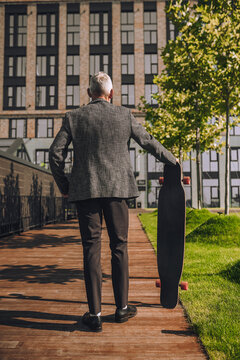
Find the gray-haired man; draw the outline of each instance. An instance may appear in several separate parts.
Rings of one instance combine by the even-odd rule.
[[[159,160],[165,163],[175,165],[176,161],[175,157],[168,151],[139,124],[127,108],[113,105],[110,101],[113,95],[112,82],[109,76],[102,71],[92,76],[88,93],[92,100],[89,104],[67,113],[63,122],[62,126],[50,148],[49,159],[52,172],[56,182],[63,196],[68,197],[70,202],[75,202],[77,208],[84,255],[84,272],[89,311],[83,315],[83,322],[93,331],[102,331],[101,312],[101,291],[102,277],[100,259],[102,212],[105,219],[110,240],[110,245],[112,257],[112,281],[116,307],[115,318],[116,322],[124,322],[137,314],[136,306],[128,305],[128,255],[127,248],[128,226],[128,207],[125,199],[135,198],[139,195],[130,161],[129,150],[130,139],[132,138],[143,148],[148,151]],[[70,183],[64,173],[64,162],[70,142],[73,142],[74,160]]]

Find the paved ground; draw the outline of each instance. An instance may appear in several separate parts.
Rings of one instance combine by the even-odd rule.
[[[82,267],[82,250],[79,238],[78,222],[74,221],[64,224],[47,225],[44,229],[29,231],[22,234],[0,239],[0,360],[80,360],[101,359],[118,360],[185,359],[194,360],[207,359],[185,318],[182,308],[179,304],[175,310],[164,310],[159,304],[159,289],[155,288],[155,280],[157,276],[156,258],[153,250],[140,224],[135,212],[131,210],[130,219],[129,244],[130,272],[130,291],[129,302],[138,306],[138,315],[126,323],[120,324],[115,323],[113,315],[115,311],[111,286],[110,269],[110,256],[106,229],[103,229],[102,260],[103,280],[103,333],[90,333],[81,322],[81,315],[88,310],[86,301]]]

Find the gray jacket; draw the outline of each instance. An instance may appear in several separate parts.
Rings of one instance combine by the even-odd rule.
[[[77,109],[67,113],[64,120],[61,128],[51,146],[49,152],[49,161],[53,176],[62,194],[69,194],[69,202],[93,198],[111,197],[124,198],[133,198],[139,195],[132,167],[130,162],[129,149],[130,139],[133,138],[141,147],[149,152],[159,160],[167,164],[176,164],[176,158],[167,150],[142,127],[134,117],[129,109],[124,107],[114,105],[102,99],[97,99]],[[64,161],[66,157],[68,147],[72,140],[73,145],[74,157],[72,172],[69,181],[64,172]]]

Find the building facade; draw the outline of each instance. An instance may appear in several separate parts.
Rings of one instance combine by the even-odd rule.
[[[0,138],[22,138],[33,163],[48,167],[48,149],[59,129],[66,112],[89,102],[87,92],[90,76],[98,71],[105,71],[112,77],[114,88],[113,104],[130,107],[134,115],[141,122],[145,119],[137,107],[142,95],[154,105],[151,95],[157,90],[152,78],[164,68],[159,51],[166,43],[176,35],[174,27],[168,20],[164,11],[165,1],[148,1],[136,0],[127,2],[123,1],[67,1],[16,0],[4,1],[0,0]],[[159,187],[158,179],[164,167],[150,155],[140,153],[138,145],[132,142],[130,152],[132,163],[141,196],[131,206],[156,206]],[[202,158],[204,206],[224,206],[224,156],[211,151],[204,154]],[[240,206],[240,128],[233,128],[231,136],[231,196],[232,206]],[[191,177],[191,184],[185,186],[188,205],[195,206],[197,202],[196,185],[196,166],[193,153],[192,158],[183,164],[184,175]],[[73,151],[70,147],[67,158],[66,171],[70,172],[73,158]]]

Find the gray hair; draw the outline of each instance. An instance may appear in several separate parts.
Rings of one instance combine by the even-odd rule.
[[[112,81],[108,74],[107,74],[103,72],[98,72],[91,77],[90,82],[90,87],[89,89],[91,94],[94,95],[100,96],[102,95],[109,96],[110,92],[112,89]]]

